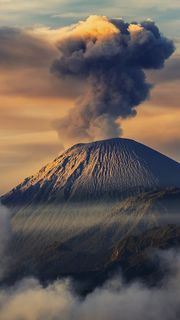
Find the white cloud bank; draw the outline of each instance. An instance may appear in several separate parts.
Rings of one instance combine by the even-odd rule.
[[[24,279],[13,287],[6,289],[0,291],[0,320],[7,320],[73,320],[132,320],[178,320],[180,317],[180,255],[169,251],[166,255],[166,261],[168,257],[169,264],[173,265],[171,276],[158,288],[149,288],[137,282],[127,285],[118,277],[114,278],[109,281],[101,288],[97,289],[82,300],[71,291],[70,281],[56,281],[44,289],[37,279]]]
[[[0,287],[0,320],[97,320],[180,320],[180,253],[172,250],[159,253],[161,263],[165,268],[170,271],[168,277],[157,287],[150,288],[139,282],[134,282],[126,285],[119,274],[106,282],[101,288],[97,288],[83,299],[73,292],[70,280],[58,280],[53,282],[46,287],[42,286],[38,279],[30,278],[23,279],[13,286],[5,287]],[[6,259],[6,248],[11,236],[10,213],[4,206],[0,206],[0,274],[2,279],[4,268],[8,266]]]

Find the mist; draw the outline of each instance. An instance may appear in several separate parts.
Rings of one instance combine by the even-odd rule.
[[[177,251],[158,252],[162,264],[166,264],[169,270],[169,275],[156,287],[149,287],[139,281],[133,282],[129,284],[125,283],[120,272],[113,276],[101,287],[97,288],[91,293],[84,298],[80,297],[73,291],[72,280],[68,279],[60,280],[50,283],[47,287],[43,287],[38,280],[34,278],[24,279],[17,283],[13,286],[6,289],[1,289],[0,294],[0,319],[3,320],[61,320],[102,320],[110,320],[142,320],[157,320],[161,319],[166,320],[178,320],[180,316],[180,253]]]
[[[90,293],[85,296],[80,296],[76,288],[77,283],[71,278],[58,279],[50,282],[46,285],[42,284],[38,278],[30,277],[23,278],[19,281],[12,285],[1,285],[0,292],[0,320],[61,320],[102,320],[110,320],[142,320],[157,320],[161,319],[166,320],[178,320],[180,316],[180,252],[176,250],[155,251],[152,257],[153,260],[154,254],[158,257],[162,271],[166,269],[165,276],[154,286],[149,286],[141,280],[138,280],[127,283],[123,277],[120,270],[110,276],[110,277],[102,286],[98,286]],[[1,251],[0,260],[1,280],[3,280],[3,273],[5,268],[11,268],[9,262],[6,258],[7,254],[7,245],[12,239],[12,234],[9,210],[1,205],[0,224],[0,235]]]

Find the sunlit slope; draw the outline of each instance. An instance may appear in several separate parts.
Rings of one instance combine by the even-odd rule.
[[[117,138],[96,142],[76,145],[66,151],[52,162],[43,168],[36,174],[28,178],[22,183],[2,198],[3,203],[11,206],[16,205],[55,202],[60,202],[68,200],[92,200],[102,198],[109,200],[115,197],[120,197],[124,194],[133,194],[143,190],[156,190],[169,187],[180,187],[180,164],[161,154],[144,145],[128,139]]]

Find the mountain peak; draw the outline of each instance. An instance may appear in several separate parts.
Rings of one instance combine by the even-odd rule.
[[[93,142],[76,144],[67,150],[53,161],[44,167],[36,174],[26,179],[18,186],[2,198],[2,201],[7,204],[28,203],[39,202],[73,200],[108,198],[118,197],[125,193],[140,192],[138,191],[157,189],[180,186],[180,164],[152,149],[131,139],[116,138]]]
[[[85,146],[93,146],[108,145],[112,144],[114,145],[116,143],[120,144],[120,143],[124,144],[130,142],[134,142],[134,143],[137,141],[127,138],[113,137],[115,138],[104,139],[90,142],[84,143],[78,143],[69,148],[70,149],[72,149]]]

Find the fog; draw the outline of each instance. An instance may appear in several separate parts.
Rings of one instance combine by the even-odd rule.
[[[120,270],[101,286],[96,288],[90,293],[83,297],[76,292],[74,280],[69,278],[56,280],[51,282],[45,286],[36,278],[24,278],[10,286],[1,285],[0,290],[0,320],[93,320],[132,320],[157,320],[161,319],[166,320],[178,320],[180,317],[180,252],[176,250],[156,251],[160,261],[160,265],[168,271],[162,281],[152,288],[140,281],[134,281],[127,284],[123,278]],[[4,269],[10,268],[10,262],[7,256],[7,247],[12,235],[9,210],[1,205],[0,218],[0,262],[1,280],[3,280]]]
[[[46,287],[43,287],[38,280],[33,278],[29,279],[24,279],[17,283],[12,287],[5,289],[1,289],[0,294],[0,319],[3,320],[62,320],[102,320],[132,320],[145,320],[157,320],[161,319],[166,320],[178,320],[180,316],[180,256],[179,252],[171,251],[167,251],[163,253],[161,251],[158,255],[162,258],[162,263],[167,265],[170,272],[168,277],[157,287],[150,288],[139,282],[133,282],[127,285],[119,273],[114,276],[101,287],[97,288],[83,299],[76,295],[72,289],[72,284],[70,279],[62,280],[58,280],[50,284]]]

